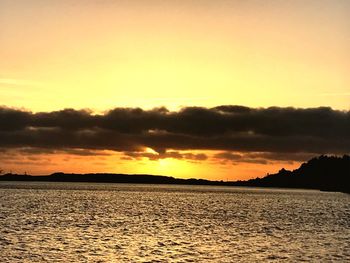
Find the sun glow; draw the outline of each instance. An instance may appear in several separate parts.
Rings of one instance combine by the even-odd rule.
[[[159,159],[158,162],[161,167],[165,167],[169,165],[169,160],[165,159]]]
[[[147,147],[146,147],[144,151],[144,152],[152,154],[158,155],[158,152],[157,152],[151,148]]]

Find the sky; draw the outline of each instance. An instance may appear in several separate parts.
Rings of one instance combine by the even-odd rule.
[[[0,0],[0,170],[40,174],[58,171],[73,172],[111,172],[160,174],[186,178],[191,177],[224,180],[247,179],[278,171],[282,167],[293,169],[313,156],[320,154],[342,154],[350,152],[349,141],[350,79],[350,1],[344,0],[273,0],[267,1],[150,0],[146,1],[96,0]]]

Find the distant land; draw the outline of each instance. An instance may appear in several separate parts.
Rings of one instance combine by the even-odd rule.
[[[155,184],[211,185],[234,186],[261,187],[294,188],[315,189],[325,191],[334,191],[350,193],[350,155],[345,155],[342,157],[321,155],[321,156],[314,158],[303,164],[296,170],[290,171],[283,168],[276,174],[269,174],[262,178],[251,179],[246,181],[213,181],[202,179],[181,179],[167,176],[163,176],[143,174],[115,174],[105,173],[73,174],[57,172],[50,175],[34,176],[8,173],[0,176],[0,181],[39,181],[62,182],[88,182],[111,183]]]
[[[321,156],[312,159],[307,162],[302,164],[299,168],[292,171],[289,171],[283,168],[277,174],[270,174],[262,178],[251,179],[247,181],[237,181],[233,183],[236,185],[245,186],[268,187],[293,188],[318,189],[324,191],[336,191],[350,193],[350,155],[345,155],[342,157],[321,155]]]

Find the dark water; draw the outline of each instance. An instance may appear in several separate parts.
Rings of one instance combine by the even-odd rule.
[[[260,189],[198,186],[187,186],[65,183],[40,183],[0,182],[0,262],[259,262],[263,261],[288,262],[304,261],[311,262],[350,262],[350,195],[336,193],[302,190]]]

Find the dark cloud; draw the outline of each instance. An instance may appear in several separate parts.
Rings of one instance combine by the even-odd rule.
[[[224,159],[232,161],[238,161],[242,160],[243,156],[243,155],[238,153],[224,152],[220,152],[222,153],[215,154],[214,157],[220,159]]]
[[[241,106],[219,106],[214,108],[194,107],[187,107],[175,112],[169,111],[165,108],[158,108],[150,110],[143,110],[139,108],[117,108],[102,114],[94,114],[87,110],[79,110],[67,109],[60,111],[35,113],[2,107],[0,111],[0,148],[21,148],[26,147],[33,148],[76,151],[73,149],[90,150],[110,150],[133,153],[141,153],[145,147],[149,147],[158,152],[157,158],[168,155],[169,158],[195,159],[199,156],[185,156],[180,151],[199,150],[219,150],[225,152],[248,152],[253,153],[260,152],[260,156],[256,157],[250,156],[250,159],[262,159],[269,158],[282,160],[295,157],[301,159],[300,153],[306,154],[337,153],[341,154],[350,152],[350,112],[335,110],[325,107],[304,109],[271,107],[267,108],[252,108]],[[144,156],[151,159],[153,156]],[[82,151],[81,154],[89,153]]]
[[[268,160],[263,158],[252,158],[250,157],[246,154],[240,154],[227,152],[223,152],[214,155],[214,158],[218,159],[220,163],[226,164],[228,160],[229,161],[233,164],[244,163],[266,164],[268,163]]]
[[[300,162],[306,161],[314,157],[314,154],[310,153],[302,153],[296,152],[298,153],[267,152],[239,152],[241,153],[233,152],[221,152],[213,155],[214,159],[223,160],[229,161],[233,163],[251,163],[266,164],[270,162],[276,162],[274,161],[291,163],[295,161]]]
[[[274,153],[269,152],[265,153],[248,153],[245,155],[249,158],[256,159],[262,158],[260,159],[266,159],[276,161],[293,161],[302,162],[307,161],[314,157],[314,154],[310,153]]]
[[[0,107],[0,130],[3,131],[11,131],[16,130],[23,129],[29,125],[30,125],[32,116],[33,116],[31,113],[14,109],[4,107]]]
[[[183,159],[197,161],[202,161],[208,159],[207,155],[202,153],[195,154],[193,153],[183,153],[176,151],[166,151],[168,152],[161,153],[141,152],[124,152],[126,158],[129,157],[132,159],[148,158],[150,160],[157,160],[169,158],[178,159]]]
[[[27,148],[20,148],[16,150],[16,153],[20,154],[29,155],[38,155],[59,154],[66,154],[82,156],[109,156],[112,154],[105,151],[95,150],[83,149],[73,148],[63,149],[55,150],[57,149],[39,148],[35,148],[29,147]]]

